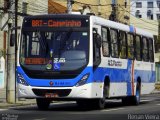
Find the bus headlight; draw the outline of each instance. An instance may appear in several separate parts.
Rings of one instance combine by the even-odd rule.
[[[77,81],[79,82],[75,85],[78,86],[84,85],[89,77],[90,74],[88,73],[84,75],[80,80],[81,81]]]
[[[18,73],[17,75],[18,83],[22,84],[26,86],[29,86],[29,84],[27,83],[22,75]]]

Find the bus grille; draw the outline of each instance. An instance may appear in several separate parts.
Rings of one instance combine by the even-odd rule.
[[[69,95],[71,91],[71,89],[32,89],[32,91],[33,91],[35,95],[44,97],[46,93],[54,93],[58,94],[59,97],[64,97]]]

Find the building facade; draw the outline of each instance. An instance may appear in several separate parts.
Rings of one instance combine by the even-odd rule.
[[[14,9],[15,4],[15,0],[0,0],[0,57],[3,55],[5,59],[6,63],[5,71],[5,75],[4,84],[5,84],[3,90],[1,87],[0,92],[0,101],[3,100],[8,99],[6,100],[12,103],[14,102],[16,94],[15,85],[16,87],[15,78],[15,73],[15,47],[11,47],[10,44],[10,36],[13,31],[11,31],[15,28],[14,26],[15,20],[14,13],[15,13]],[[21,28],[23,17],[27,15],[33,15],[48,14],[48,0],[18,0],[18,9],[17,16],[18,14],[17,22],[19,27],[18,28]],[[20,29],[18,29],[17,31],[17,35],[19,39],[20,37]],[[18,39],[17,40],[18,42]]]
[[[142,18],[152,20],[159,20],[160,18],[160,0],[131,0],[131,5],[130,3],[131,7],[131,14],[139,18]]]
[[[131,0],[130,5],[130,24],[136,26],[134,27],[138,27],[146,30],[150,32],[154,35],[158,36],[158,31],[159,21],[158,23],[160,12],[160,0]]]
[[[115,21],[127,24],[129,24],[129,12],[128,12],[130,9],[129,3],[130,5],[130,0],[75,0],[74,3],[73,5],[72,3],[72,9],[74,12],[78,12],[78,11],[82,13],[85,8],[88,7],[90,8],[90,12],[95,14],[96,15],[104,18],[109,19],[112,17],[113,19],[117,19]],[[48,0],[49,10],[49,14],[62,13],[66,13],[67,11],[67,0],[66,1],[60,0]],[[113,18],[112,16],[113,14]]]
[[[131,17],[130,23],[135,26],[146,30],[150,32],[154,35],[158,36],[160,34],[158,29],[159,29],[160,10],[160,0],[131,0],[130,7],[130,12],[131,16],[130,19]],[[157,51],[155,55],[156,69],[156,80],[159,84],[160,80],[160,53]],[[156,44],[160,41],[156,40],[155,43]]]

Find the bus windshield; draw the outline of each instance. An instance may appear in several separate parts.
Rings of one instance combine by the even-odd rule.
[[[77,70],[81,69],[87,65],[89,57],[89,33],[86,31],[76,31],[72,29],[63,31],[61,31],[56,30],[52,31],[42,31],[38,30],[32,31],[22,31],[21,43],[20,50],[20,63],[22,67],[29,70],[48,71],[70,71]]]

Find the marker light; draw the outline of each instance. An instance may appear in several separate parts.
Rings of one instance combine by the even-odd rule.
[[[26,86],[29,86],[29,84],[27,83],[22,75],[18,73],[17,75],[18,83],[22,84]]]
[[[89,77],[90,74],[88,73],[84,75],[80,80],[81,81],[77,81],[79,82],[75,85],[78,86],[84,85]]]

